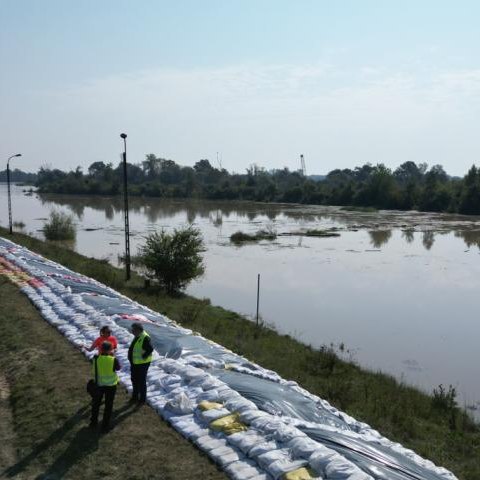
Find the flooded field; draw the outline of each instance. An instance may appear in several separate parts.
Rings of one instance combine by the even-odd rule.
[[[400,379],[429,391],[440,384],[456,386],[461,401],[468,406],[480,408],[480,363],[478,310],[480,279],[480,218],[438,214],[346,211],[336,207],[197,201],[179,201],[132,198],[130,216],[132,253],[135,253],[145,234],[158,228],[170,229],[192,222],[202,231],[207,248],[205,255],[206,271],[204,277],[191,285],[188,291],[195,296],[210,298],[214,303],[253,317],[255,311],[257,273],[261,274],[260,312],[263,320],[309,344],[316,346],[333,343],[345,356],[369,368],[391,373]],[[14,221],[25,223],[23,230],[41,238],[44,220],[54,208],[74,213],[78,230],[75,248],[80,253],[98,258],[107,258],[116,265],[124,250],[122,198],[25,195],[22,187],[14,186],[12,198]],[[253,233],[260,229],[271,229],[280,234],[276,240],[235,246],[228,239],[237,230]],[[297,234],[311,229],[334,229],[340,236],[323,238],[309,237]],[[0,185],[0,224],[8,225],[6,185]]]

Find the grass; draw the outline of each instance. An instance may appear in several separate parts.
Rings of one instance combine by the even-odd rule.
[[[474,424],[467,415],[450,401],[442,402],[385,374],[366,370],[353,363],[341,360],[332,347],[315,348],[301,343],[287,335],[282,335],[267,327],[257,329],[253,322],[233,312],[211,305],[208,300],[201,300],[185,295],[170,297],[156,287],[145,289],[143,279],[135,274],[129,283],[124,282],[124,272],[105,262],[84,257],[66,249],[17,233],[9,237],[5,229],[0,228],[0,234],[72,269],[109,285],[131,298],[182,323],[190,328],[265,367],[276,371],[285,378],[294,380],[313,393],[318,395],[357,419],[368,423],[390,439],[399,442],[423,456],[451,470],[462,480],[478,480],[480,476],[480,427]]]
[[[18,288],[0,277],[0,324],[2,331],[0,338],[0,380],[5,377],[9,383],[0,384],[0,432],[3,443],[0,456],[0,478],[37,479],[85,479],[104,478],[113,480],[154,478],[169,479],[205,478],[212,480],[226,479],[225,475],[203,454],[160,419],[154,411],[147,407],[135,408],[128,405],[128,396],[119,387],[114,406],[113,430],[106,436],[88,429],[90,403],[84,387],[90,374],[90,364],[59,332],[44,321]]]
[[[257,242],[263,240],[267,240],[272,241],[277,238],[277,234],[272,230],[259,230],[254,234],[249,234],[239,231],[235,232],[230,236],[230,240],[232,243],[239,244],[246,242]]]

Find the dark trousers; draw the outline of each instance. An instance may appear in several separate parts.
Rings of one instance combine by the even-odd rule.
[[[98,418],[100,406],[103,398],[105,395],[105,405],[104,409],[102,426],[106,428],[109,426],[115,396],[116,392],[116,386],[99,386],[98,389],[97,394],[93,397],[92,402],[91,423],[95,425],[98,421]]]
[[[146,379],[148,370],[150,363],[144,364],[131,364],[131,379],[133,388],[132,397],[134,400],[138,400],[142,402],[146,402]]]

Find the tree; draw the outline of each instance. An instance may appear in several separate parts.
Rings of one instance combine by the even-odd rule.
[[[416,184],[420,182],[422,178],[422,173],[418,166],[412,161],[407,161],[398,167],[394,172],[394,177],[400,184],[405,185],[412,184]]]
[[[147,236],[145,244],[139,248],[139,261],[153,277],[157,279],[162,287],[170,294],[185,288],[188,283],[204,273],[204,267],[202,254],[205,250],[202,236],[198,229],[189,226],[181,229],[175,229],[173,233],[169,233],[163,229]]]
[[[469,214],[480,214],[480,171],[473,165],[465,177],[463,182],[463,186],[461,194],[459,209],[460,213]]]
[[[97,161],[93,163],[88,167],[88,175],[93,176],[103,176],[104,173],[107,167],[104,162],[100,161]]]

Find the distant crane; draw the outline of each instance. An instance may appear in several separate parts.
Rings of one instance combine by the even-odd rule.
[[[305,175],[306,177],[306,168],[305,163],[304,156],[302,153],[300,156],[301,167],[301,171],[304,177]]]

